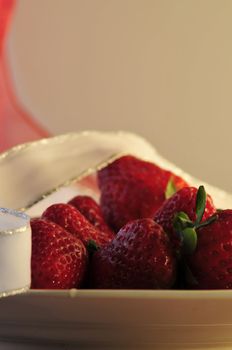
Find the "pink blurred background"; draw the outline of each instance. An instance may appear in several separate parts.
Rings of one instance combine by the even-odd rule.
[[[162,155],[195,176],[232,192],[231,172],[232,126],[232,106],[231,101],[232,79],[232,1],[228,0],[96,0],[20,0],[16,1],[6,40],[0,55],[0,107],[1,111],[0,146],[1,150],[21,142],[38,138],[51,134],[58,134],[88,129],[109,130],[127,130],[140,134],[150,141]],[[1,7],[5,3],[12,5],[12,0],[1,0]]]
[[[9,69],[5,47],[5,42],[7,38],[7,33],[15,6],[15,0],[0,0],[0,152],[5,150],[17,144],[38,139],[42,137],[47,137],[49,134],[33,117],[29,115],[25,108],[21,106],[20,102],[16,96],[14,87],[12,84],[11,74]]]

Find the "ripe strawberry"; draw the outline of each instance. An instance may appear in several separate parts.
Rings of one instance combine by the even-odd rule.
[[[173,221],[175,217],[179,212],[183,212],[187,215],[189,220],[195,221],[197,218],[196,203],[198,190],[194,187],[185,187],[178,191],[173,196],[166,200],[163,204],[157,211],[154,216],[154,220],[163,227],[164,231],[168,234],[174,248],[178,249],[180,245],[180,235],[176,231],[173,225]],[[216,209],[211,198],[208,194],[205,200],[205,206],[203,215],[200,221],[204,221],[216,212]]]
[[[172,286],[175,280],[176,266],[175,261],[168,237],[160,226],[148,217],[147,219],[138,219],[129,223],[122,228],[108,246],[103,247],[93,255],[91,275],[92,279],[93,287],[99,288],[128,289],[142,289],[151,288],[155,289],[162,288],[168,288]]]
[[[116,231],[128,222],[135,219],[153,217],[155,213],[165,200],[165,193],[168,182],[172,179],[174,185],[176,184],[178,189],[183,186],[187,186],[184,180],[168,171],[162,169],[154,164],[136,158],[132,156],[123,156],[107,166],[98,172],[98,180],[101,193],[101,206],[103,214],[108,224]]]
[[[108,226],[105,221],[100,207],[94,199],[89,196],[79,195],[78,195],[67,203],[73,206],[80,211],[93,226],[99,230],[106,233],[111,237],[113,238],[113,232]]]
[[[61,204],[54,204],[47,208],[43,214],[42,213],[42,218],[46,219],[55,223],[59,225],[72,234],[78,238],[87,246],[90,241],[94,241],[100,247],[110,242],[113,238],[113,234],[111,234],[97,230],[78,210],[71,205],[67,204],[59,203]]]
[[[32,276],[31,288],[50,289],[66,289],[75,287],[78,288],[82,283],[87,264],[87,252],[82,242],[56,224],[40,219],[31,219],[32,237],[32,256],[31,260]]]
[[[199,289],[232,289],[232,210],[223,210],[218,212],[214,221],[207,225],[202,227],[197,230],[197,239],[196,250],[190,255],[186,257],[187,264],[193,278],[187,282],[193,287]]]

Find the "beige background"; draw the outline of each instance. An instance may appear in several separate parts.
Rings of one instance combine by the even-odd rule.
[[[106,130],[121,129],[134,131],[148,138],[163,155],[194,175],[226,189],[232,190],[232,165],[231,160],[232,136],[232,0],[19,0],[9,41],[9,51],[18,93],[26,106],[48,129],[55,133],[63,133],[71,130],[98,129]]]

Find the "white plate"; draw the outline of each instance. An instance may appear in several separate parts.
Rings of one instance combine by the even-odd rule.
[[[71,291],[31,291],[27,294],[1,299],[0,328],[0,339],[9,339],[22,342],[28,342],[52,344],[75,344],[77,349],[95,348],[104,349],[163,349],[232,349],[232,293],[228,291],[122,291],[69,290]]]
[[[0,339],[23,342],[54,344],[74,344],[74,348],[127,349],[232,349],[232,291],[137,291],[67,290],[65,291],[30,291],[23,295],[0,299]],[[94,175],[83,179],[84,175],[93,174],[96,169],[122,154],[130,153],[152,161],[183,176],[188,182],[197,186],[203,182],[193,178],[161,157],[152,146],[138,136],[126,133],[109,133],[89,132],[87,133],[66,135],[17,147],[0,157],[0,183],[6,183],[1,198],[3,204],[7,203],[14,207],[23,206],[31,216],[39,215],[51,203],[67,201],[78,193],[89,193],[97,199],[99,195]],[[232,196],[205,183],[207,190],[220,208],[232,207]],[[71,180],[83,178],[78,184]]]

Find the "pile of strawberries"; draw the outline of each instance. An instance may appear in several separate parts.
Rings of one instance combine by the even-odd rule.
[[[206,194],[203,185],[198,189],[189,186],[182,178],[151,163],[129,156],[123,156],[98,172],[98,182],[101,193],[100,206],[89,196],[77,196],[67,203],[54,204],[47,208],[40,218],[31,219],[32,237],[32,288],[53,289],[86,288],[121,289],[159,289],[176,288],[217,289],[232,288],[232,210],[217,210],[210,196]]]

